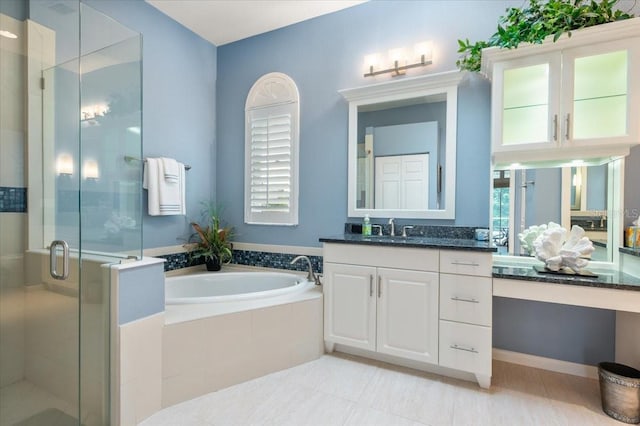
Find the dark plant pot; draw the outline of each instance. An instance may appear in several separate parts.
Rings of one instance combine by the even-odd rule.
[[[221,264],[218,257],[207,257],[205,261],[206,266],[208,271],[220,271],[221,269]]]

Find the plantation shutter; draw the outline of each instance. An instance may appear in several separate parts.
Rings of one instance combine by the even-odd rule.
[[[250,123],[251,131],[250,208],[252,213],[269,211],[289,213],[291,204],[292,170],[291,119],[291,113],[271,113],[271,111],[254,112]]]
[[[245,222],[251,224],[284,225],[298,225],[298,147],[299,143],[298,122],[299,109],[297,89],[291,79],[281,73],[271,73],[259,79],[249,93],[246,110],[245,151]]]

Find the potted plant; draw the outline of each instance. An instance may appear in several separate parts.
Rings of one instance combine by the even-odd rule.
[[[458,40],[459,48],[458,52],[465,55],[456,62],[460,70],[480,71],[482,49],[490,47],[510,48],[517,48],[520,43],[528,43],[541,44],[548,36],[553,36],[553,42],[557,41],[562,34],[566,33],[571,37],[571,31],[578,29],[620,20],[632,18],[633,15],[615,8],[617,0],[555,0],[542,1],[538,0],[529,0],[529,5],[521,8],[512,7],[507,9],[507,15],[500,17],[496,33],[491,36],[488,41],[480,41],[473,43],[468,40]]]
[[[219,213],[220,209],[208,203],[207,206],[203,211],[204,226],[192,221],[191,225],[196,232],[193,236],[198,236],[200,240],[192,245],[190,250],[192,261],[203,257],[208,271],[219,271],[222,265],[229,263],[232,259],[232,243],[228,240],[232,237],[233,231],[233,227],[221,227]]]

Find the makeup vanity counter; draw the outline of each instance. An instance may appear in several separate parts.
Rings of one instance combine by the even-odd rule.
[[[614,269],[604,269],[586,268],[599,276],[593,277],[548,274],[535,271],[532,265],[512,265],[496,262],[492,268],[493,284],[493,295],[495,296],[547,302],[631,312],[640,312],[640,278]]]

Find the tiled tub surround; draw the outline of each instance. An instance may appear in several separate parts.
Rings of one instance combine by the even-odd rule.
[[[241,250],[235,249],[233,252],[232,264],[297,271],[306,271],[308,267],[306,263],[301,262],[291,265],[291,262],[298,254],[279,253],[260,251]],[[165,258],[165,272],[171,271],[204,264],[204,258],[192,260],[187,252],[174,253],[159,255],[157,257]],[[322,273],[322,256],[318,256],[308,255],[310,260],[316,273]]]

